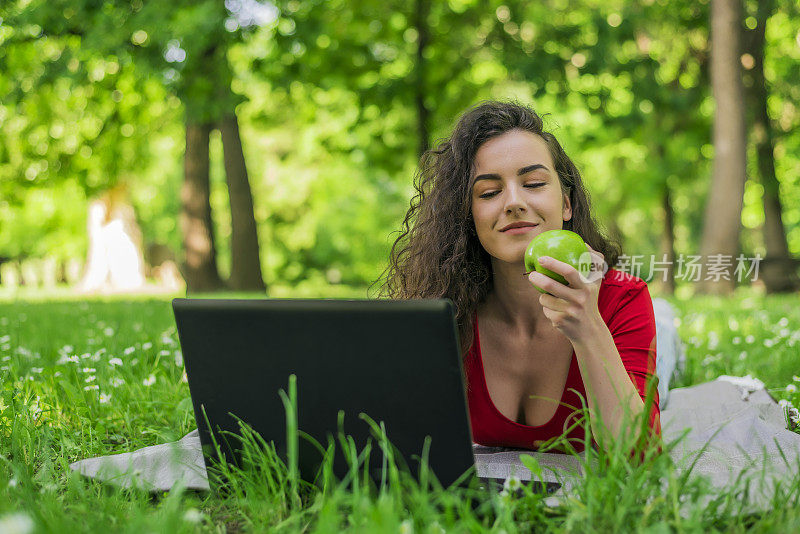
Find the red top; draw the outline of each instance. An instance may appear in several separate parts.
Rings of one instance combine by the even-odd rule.
[[[484,445],[532,449],[536,450],[545,440],[561,435],[568,426],[576,425],[567,435],[567,440],[578,453],[584,450],[584,432],[582,424],[575,425],[578,417],[572,417],[576,408],[580,411],[582,404],[579,394],[586,400],[586,393],[574,349],[565,388],[560,403],[551,421],[539,426],[530,426],[517,423],[504,416],[496,407],[490,397],[485,379],[481,353],[477,317],[475,313],[473,344],[466,355],[464,364],[469,412],[474,442]],[[601,283],[598,299],[598,309],[613,338],[624,365],[643,400],[646,396],[645,381],[656,372],[656,330],[652,301],[646,284],[642,279],[610,268]],[[661,432],[658,404],[658,394],[655,390],[654,404],[650,417],[650,426],[659,436]],[[596,442],[592,439],[593,447],[597,447]]]

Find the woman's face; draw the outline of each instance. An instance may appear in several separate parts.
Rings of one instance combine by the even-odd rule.
[[[471,201],[473,219],[479,240],[486,251],[493,257],[504,262],[522,263],[526,246],[533,237],[547,230],[562,229],[564,221],[570,220],[572,213],[569,198],[562,192],[549,150],[544,140],[539,136],[523,130],[511,130],[486,142],[478,149],[475,159],[475,178],[472,185]],[[528,225],[520,228],[508,229],[514,223]]]

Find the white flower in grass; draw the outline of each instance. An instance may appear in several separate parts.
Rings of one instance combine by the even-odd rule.
[[[70,362],[74,363],[78,363],[80,361],[79,360],[78,356],[72,356],[62,355],[60,359],[55,363],[58,365],[63,365]]]
[[[96,384],[92,384],[94,385],[89,385],[84,387],[83,389],[86,391],[95,390],[99,390],[99,386]]]
[[[799,411],[795,408],[791,408],[789,411],[789,418],[791,422],[795,425],[796,425],[800,424],[800,411]]]
[[[123,361],[119,358],[118,357],[114,357],[109,360],[109,364],[112,366],[121,366],[123,365]]]
[[[114,335],[114,329],[110,327],[108,327],[104,329],[103,332],[105,336],[110,337]]]
[[[774,345],[774,341],[771,339],[765,339],[763,343],[765,347],[771,347]]]
[[[16,512],[0,517],[0,532],[11,534],[28,534],[34,531],[34,522],[26,513]]]
[[[97,369],[86,367],[82,369],[81,372],[86,373],[95,373]]]
[[[752,335],[748,335],[745,339],[746,343],[750,344],[754,343],[755,339],[756,338]]]
[[[794,375],[793,376],[793,381],[800,382],[800,376]]]
[[[128,355],[132,354],[135,350],[135,349],[136,348],[131,346],[124,349],[123,354],[127,356]]]
[[[125,384],[125,380],[121,378],[113,378],[111,381],[111,385],[116,388],[124,384]]]
[[[161,357],[169,356],[170,355],[170,351],[168,350],[161,350],[160,352],[159,350],[158,356]]]
[[[42,373],[44,369],[39,367],[32,367],[30,370],[30,372],[37,374],[41,374]]]
[[[797,410],[789,400],[781,399],[778,403],[780,407],[784,410],[790,422],[796,425],[800,423],[800,411]]]
[[[783,317],[778,321],[778,325],[782,327],[786,327],[788,325],[789,321],[787,317]]]
[[[56,378],[61,376],[63,374],[59,371],[56,371],[53,376],[56,377]]]
[[[64,345],[60,350],[61,352],[69,354],[70,353],[74,350],[74,347],[71,345]]]
[[[4,371],[8,371],[9,370],[9,366],[2,366],[1,365],[0,370]]]
[[[738,359],[740,360],[744,360],[746,359],[748,355],[746,351],[743,351],[739,354]]]
[[[708,335],[709,338],[708,342],[708,346],[709,350],[713,350],[718,347],[719,341],[719,336],[716,331],[711,331]]]
[[[148,350],[153,347],[151,342],[146,342],[142,345],[142,349],[144,350]]]
[[[198,510],[194,508],[190,508],[184,513],[183,518],[185,522],[196,524],[201,523],[205,515]]]
[[[90,353],[84,353],[80,356],[82,360],[83,359],[91,358],[92,354]]]
[[[732,339],[732,343],[735,345],[737,345],[741,343],[741,338],[738,336],[737,336]]]
[[[96,376],[95,375],[91,375],[87,377],[86,377],[84,381],[86,383],[94,382],[96,380]]]
[[[793,393],[797,391],[797,387],[793,384],[789,384],[785,388],[787,392]]]
[[[183,362],[182,353],[181,351],[176,351],[174,354],[174,359],[175,365],[179,367],[183,366]]]
[[[156,381],[156,377],[152,374],[150,374],[147,378],[142,381],[143,385],[147,387],[152,386]]]
[[[5,335],[1,337],[0,338],[0,343],[6,343],[10,341],[10,337],[9,335]]]
[[[131,365],[134,366],[138,364],[139,362],[138,358],[135,358],[130,361]]]
[[[109,402],[111,399],[111,395],[109,394],[104,393],[100,393],[99,397],[99,401],[101,404],[105,404]]]
[[[780,337],[784,338],[789,336],[790,332],[788,329],[784,328],[785,329],[781,329],[779,333]]]
[[[503,489],[509,491],[515,491],[521,488],[522,486],[521,480],[518,477],[511,475],[504,482]]]
[[[10,361],[11,357],[9,356],[4,356],[0,361],[1,361],[5,362]]]
[[[414,526],[412,521],[409,519],[405,519],[401,524],[399,528],[399,530],[400,534],[413,534],[414,530]]]

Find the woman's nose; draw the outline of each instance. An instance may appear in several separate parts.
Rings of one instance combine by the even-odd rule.
[[[511,212],[517,210],[524,210],[525,208],[521,193],[515,186],[511,186],[506,189],[505,194],[505,202],[504,207],[507,212]]]

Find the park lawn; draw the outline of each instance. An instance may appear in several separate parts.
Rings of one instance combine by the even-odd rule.
[[[562,507],[548,508],[543,496],[526,489],[518,499],[506,494],[475,496],[468,493],[419,487],[407,480],[379,493],[359,486],[326,491],[299,489],[295,499],[287,466],[272,464],[281,484],[272,488],[248,472],[227,496],[178,491],[156,496],[86,480],[68,470],[68,464],[81,458],[129,451],[179,438],[196,427],[187,386],[184,380],[181,354],[168,297],[78,301],[71,298],[0,300],[0,531],[94,532],[98,531],[163,532],[198,531],[225,532],[273,530],[300,531],[428,532],[472,531],[603,531],[637,528],[653,532],[686,531],[797,530],[800,526],[800,480],[770,514],[743,516],[738,513],[737,486],[705,506],[697,505],[686,518],[679,513],[679,503],[700,501],[710,492],[704,484],[676,478],[668,455],[652,458],[640,466],[630,466],[621,454],[607,457],[602,472],[588,473],[577,499]],[[731,298],[697,297],[684,301],[671,299],[680,317],[679,331],[687,349],[687,369],[674,387],[705,382],[723,374],[753,376],[763,381],[774,397],[800,406],[798,350],[800,339],[800,305],[796,296],[765,297],[746,291]]]

